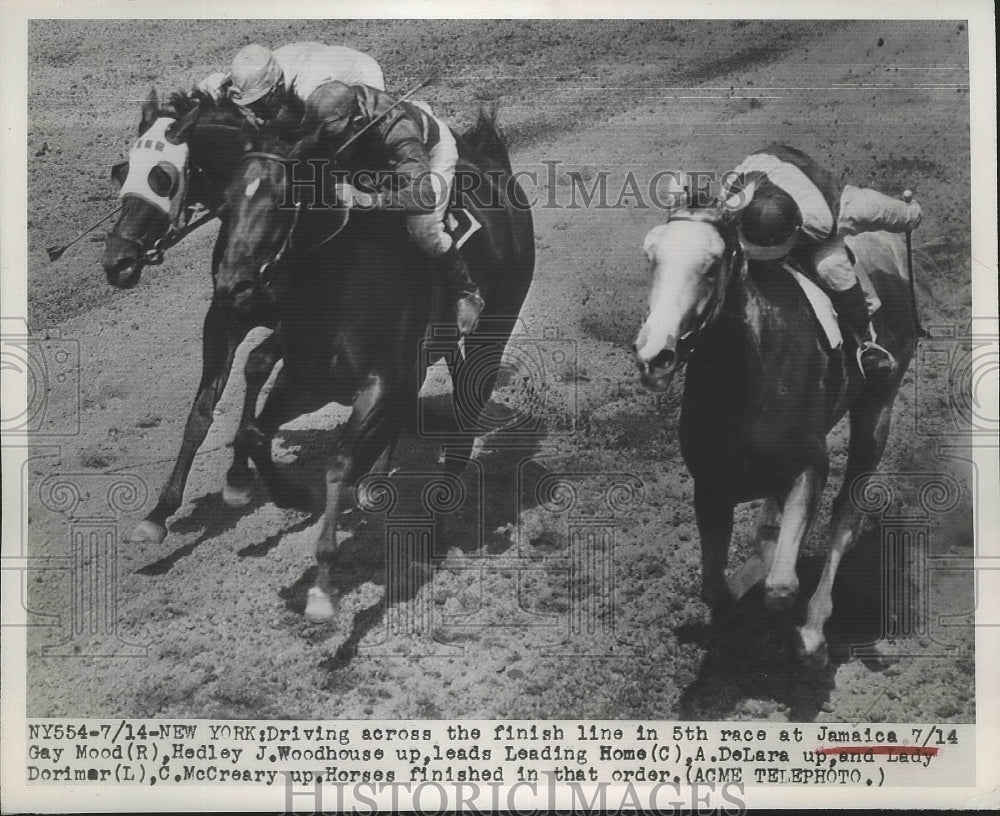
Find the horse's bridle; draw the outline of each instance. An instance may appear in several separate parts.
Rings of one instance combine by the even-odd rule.
[[[722,267],[710,299],[710,306],[697,324],[678,338],[677,345],[677,368],[683,366],[695,347],[702,332],[714,323],[723,310],[728,292],[733,283],[743,279],[747,273],[747,260],[738,241],[728,241],[720,228],[720,234],[726,246],[722,257],[718,262]],[[680,214],[671,216],[669,221],[685,221],[703,223],[713,223],[714,219],[697,215]]]
[[[350,208],[344,208],[344,218],[342,223],[332,232],[311,246],[299,248],[292,248],[292,238],[299,221],[302,209],[301,201],[296,200],[292,222],[281,245],[273,258],[263,263],[257,273],[259,281],[266,286],[270,284],[271,272],[279,267],[291,257],[307,254],[327,244],[343,231],[349,222]],[[251,151],[243,154],[243,161],[253,158],[262,159],[283,164],[288,161],[289,157],[265,151]]]
[[[194,221],[188,220],[184,226],[180,227],[173,220],[169,223],[165,234],[160,238],[152,242],[150,246],[144,249],[142,240],[127,236],[118,236],[119,238],[135,245],[142,254],[142,261],[144,265],[158,265],[163,262],[165,252],[171,248],[196,229],[208,221],[217,217],[217,211],[209,210]],[[185,168],[185,173],[190,179],[190,172],[193,168],[198,174],[204,174],[203,169],[196,167]],[[182,205],[179,213],[183,213],[192,208]]]

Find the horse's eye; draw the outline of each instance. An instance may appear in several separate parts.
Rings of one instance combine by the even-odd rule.
[[[179,175],[175,167],[169,164],[160,162],[150,170],[148,177],[149,186],[156,195],[167,198],[172,198],[177,192],[179,185]]]

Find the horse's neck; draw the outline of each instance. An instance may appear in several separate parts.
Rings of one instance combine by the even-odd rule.
[[[711,359],[713,367],[717,367],[716,377],[724,376],[732,388],[734,400],[745,402],[756,402],[775,387],[777,365],[764,359],[766,350],[778,344],[781,339],[772,303],[756,280],[749,274],[732,283],[727,292],[719,314],[698,344],[697,355],[704,361]]]
[[[210,207],[218,206],[223,200],[225,189],[239,165],[242,155],[243,144],[237,126],[227,123],[207,122],[197,127],[191,140],[191,152],[190,156],[191,172],[198,172],[202,174],[200,188],[200,203]]]

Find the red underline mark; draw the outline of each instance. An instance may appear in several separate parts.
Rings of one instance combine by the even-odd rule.
[[[938,755],[939,749],[935,747],[888,745],[875,745],[871,746],[850,746],[823,748],[817,749],[818,753],[829,755],[845,754],[850,755],[903,755],[920,757],[929,756],[933,757]]]

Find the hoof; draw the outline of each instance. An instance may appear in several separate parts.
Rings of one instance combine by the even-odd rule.
[[[309,589],[305,613],[305,618],[311,623],[324,623],[330,621],[334,615],[334,607],[328,595],[316,586]]]
[[[798,591],[797,581],[795,584],[783,584],[768,586],[765,587],[765,607],[768,611],[777,613],[789,611],[794,605],[797,599]]]
[[[711,587],[702,588],[701,598],[711,611],[713,621],[726,618],[732,615],[736,605],[736,599],[726,583],[721,588]]]
[[[829,660],[827,644],[822,634],[799,627],[794,632],[794,648],[797,659],[807,669],[817,671],[824,669],[829,664]]]
[[[897,645],[889,641],[881,640],[858,654],[865,666],[873,671],[884,671],[898,663],[901,659],[898,653],[899,649]]]
[[[148,544],[157,545],[163,542],[166,537],[167,533],[165,526],[156,523],[149,520],[144,520],[134,528],[128,539],[128,543],[143,545]]]
[[[295,486],[289,485],[274,492],[273,497],[274,504],[280,508],[297,510],[305,512],[312,512],[314,505],[310,491],[306,488],[302,486]]]
[[[252,485],[242,486],[235,486],[227,482],[224,486],[222,492],[222,498],[226,505],[233,508],[243,508],[250,504],[253,496],[253,490]]]

